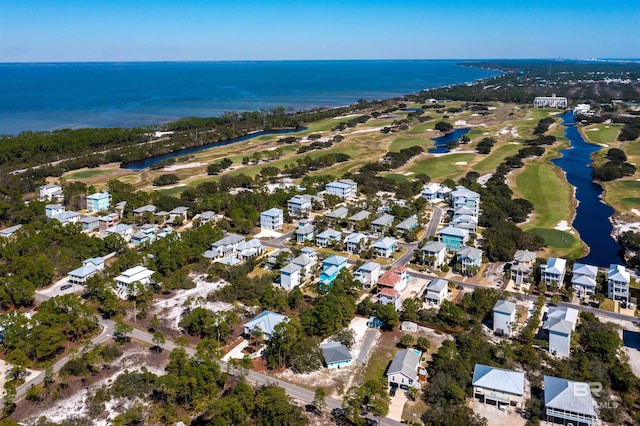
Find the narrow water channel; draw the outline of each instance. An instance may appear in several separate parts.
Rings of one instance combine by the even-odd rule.
[[[619,255],[620,246],[611,235],[613,227],[610,219],[614,212],[613,208],[603,202],[601,198],[603,190],[600,185],[593,183],[591,176],[592,170],[589,166],[591,162],[591,154],[602,148],[598,145],[590,144],[585,141],[577,128],[572,111],[567,111],[561,115],[565,129],[565,137],[571,142],[571,147],[560,151],[562,157],[551,161],[564,171],[568,182],[576,188],[576,197],[578,204],[573,226],[579,233],[581,238],[590,249],[589,254],[578,261],[584,263],[604,267],[617,263],[624,263]]]

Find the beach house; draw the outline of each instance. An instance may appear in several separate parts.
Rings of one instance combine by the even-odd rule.
[[[288,321],[288,317],[282,314],[276,313],[271,311],[265,310],[244,325],[244,334],[247,336],[251,336],[256,329],[261,331],[265,340],[269,340],[273,334],[276,326],[283,321]]]
[[[493,308],[493,329],[494,333],[500,333],[510,335],[516,323],[516,304],[510,301],[504,300],[498,300]]]
[[[630,274],[623,265],[611,264],[607,273],[608,281],[608,297],[613,300],[628,303],[629,301],[629,294]]]
[[[437,241],[428,241],[422,248],[424,259],[427,264],[435,268],[442,266],[445,262],[446,246],[444,243]]]
[[[482,265],[482,258],[483,254],[482,250],[474,247],[465,246],[458,250],[456,257],[456,261],[459,266],[461,274],[473,274],[477,273],[478,268]]]
[[[427,200],[428,202],[432,203],[439,200],[438,195],[439,190],[443,187],[438,183],[428,183],[424,188],[421,194],[421,196]]]
[[[154,205],[145,205],[134,209],[133,210],[133,214],[136,219],[141,217],[145,215],[145,214],[152,215],[156,212],[157,207]]]
[[[536,257],[536,253],[531,251],[525,250],[517,250],[514,256],[514,259],[511,264],[510,269],[512,277],[516,286],[519,286],[528,281],[529,274],[531,273],[531,269],[535,261]]]
[[[363,210],[348,218],[349,222],[350,222],[354,225],[359,222],[364,220],[368,218],[371,214],[370,212]]]
[[[338,342],[328,342],[320,346],[327,369],[334,369],[351,366],[353,362],[353,358],[346,346]]]
[[[326,193],[328,194],[337,196],[343,199],[354,197],[357,195],[357,183],[352,180],[348,179],[342,179],[342,180],[331,182],[326,185]]]
[[[418,379],[418,375],[420,367],[421,355],[420,351],[413,349],[402,349],[397,352],[388,369],[386,374],[388,379],[388,384],[390,387],[394,386],[403,389],[407,389],[410,387],[420,388],[420,383]]]
[[[340,241],[342,237],[342,233],[333,229],[326,229],[318,234],[315,239],[316,241],[316,245],[323,248],[326,247],[331,246]]]
[[[122,237],[127,243],[131,242],[133,234],[134,229],[130,225],[124,224],[118,224],[106,229],[104,232],[104,236],[106,237],[110,235],[118,235]]]
[[[399,292],[401,292],[406,288],[409,278],[404,267],[395,267],[384,272],[377,281],[377,285],[380,289],[385,287],[393,289]]]
[[[206,257],[212,259],[222,258],[227,256],[234,255],[237,251],[238,247],[241,243],[245,241],[245,237],[235,234],[229,234],[221,239],[213,243],[211,250],[207,250],[204,255]]]
[[[401,232],[406,234],[406,233],[414,230],[418,225],[418,220],[416,215],[414,215],[402,221],[397,225],[396,224],[396,229]]]
[[[284,221],[284,215],[283,210],[276,208],[272,208],[266,211],[265,211],[260,214],[260,223],[261,229],[266,230],[278,230],[282,229]]]
[[[454,226],[447,226],[442,229],[437,233],[438,237],[438,241],[446,245],[447,250],[456,251],[460,249],[470,239],[468,230],[452,227]]]
[[[45,213],[46,217],[50,218],[54,218],[65,211],[65,207],[63,205],[59,204],[47,204],[45,207]]]
[[[368,243],[368,237],[364,234],[355,232],[347,235],[344,240],[345,246],[345,250],[350,253],[359,253]]]
[[[151,283],[151,278],[154,273],[155,272],[143,266],[137,266],[126,270],[119,275],[115,279],[117,285],[116,294],[123,299],[127,298],[130,286],[134,283],[138,282],[144,285]]]
[[[39,196],[38,200],[42,202],[51,201],[63,202],[64,196],[63,191],[61,186],[54,184],[47,184],[39,187]]]
[[[400,311],[402,300],[401,302],[400,293],[394,289],[385,287],[380,289],[380,291],[376,294],[375,298],[379,304],[384,305],[390,304],[394,307],[396,311]]]
[[[394,216],[384,213],[371,222],[371,231],[378,233],[384,233],[385,230],[390,228],[395,220]]]
[[[578,319],[578,312],[575,308],[561,307],[550,307],[548,311],[545,315],[542,330],[548,332],[549,352],[553,355],[565,357],[570,355],[571,334],[575,330]]]
[[[565,379],[545,375],[543,378],[544,406],[544,418],[546,422],[553,424],[560,424],[564,425],[573,424],[576,426],[591,425],[595,425],[599,424],[590,384],[585,382],[577,382]]]
[[[345,219],[350,211],[345,207],[340,207],[326,214],[325,217],[330,219],[335,220]]]
[[[467,207],[471,209],[477,216],[479,212],[480,198],[480,194],[477,193],[468,189],[463,186],[457,186],[456,189],[451,192],[450,195],[452,206],[454,210],[460,207]]]
[[[432,306],[439,306],[446,298],[448,294],[448,282],[443,279],[438,278],[432,280],[427,286],[424,295],[425,302]]]
[[[541,282],[544,282],[548,285],[556,285],[560,287],[563,285],[564,281],[566,264],[566,259],[552,257],[548,259],[547,263],[541,265]]]
[[[572,270],[572,274],[571,283],[576,295],[582,298],[595,294],[596,286],[596,279],[598,272],[598,266],[579,263],[575,263]]]
[[[473,390],[473,396],[481,402],[486,404],[498,406],[503,405],[518,407],[523,405],[525,389],[525,378],[523,372],[503,369],[479,364],[475,364],[472,382]]]
[[[306,241],[313,241],[314,237],[315,230],[315,226],[311,223],[306,220],[301,220],[295,232],[297,242],[302,243]]]
[[[22,224],[20,224],[5,228],[1,230],[0,231],[0,237],[6,238],[10,238],[14,236],[17,231],[22,228]]]
[[[290,216],[295,217],[307,217],[312,208],[312,200],[311,196],[307,195],[296,195],[288,200],[287,206]]]
[[[380,264],[373,262],[367,262],[357,268],[354,274],[354,278],[362,283],[363,287],[365,290],[369,289],[376,284],[380,276],[381,272],[381,268]]]
[[[90,213],[104,211],[109,209],[111,201],[111,196],[109,192],[97,192],[86,197],[87,212]]]
[[[376,257],[387,258],[392,257],[397,245],[397,240],[389,237],[383,237],[375,242],[373,245],[373,252]]]
[[[280,286],[287,290],[291,290],[301,284],[302,267],[294,263],[290,263],[280,270]]]
[[[322,285],[326,285],[330,286],[333,282],[339,273],[342,269],[347,267],[347,259],[348,258],[336,255],[331,255],[323,261],[322,271],[320,275],[320,282]]]
[[[85,232],[90,232],[98,229],[99,227],[99,218],[95,216],[83,215],[81,215],[81,217],[79,221],[82,225],[84,233]]]
[[[189,208],[184,206],[179,206],[169,211],[169,217],[168,222],[172,224],[179,223],[183,223],[187,221],[188,217],[188,212]]]

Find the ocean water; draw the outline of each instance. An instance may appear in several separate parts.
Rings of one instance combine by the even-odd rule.
[[[362,99],[371,100],[388,98],[425,89],[473,81],[499,74],[494,71],[458,66],[458,61],[434,60],[370,61],[279,61],[233,62],[67,63],[0,64],[0,134],[16,134],[25,130],[51,130],[63,128],[100,127],[131,127],[164,123],[185,116],[216,116],[228,111],[250,111],[281,106],[295,110],[321,106],[342,106]]]

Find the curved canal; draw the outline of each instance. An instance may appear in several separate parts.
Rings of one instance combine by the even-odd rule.
[[[614,212],[613,208],[606,204],[601,198],[603,191],[602,187],[591,180],[591,154],[602,148],[598,145],[586,143],[576,126],[572,111],[567,111],[561,116],[565,130],[565,137],[571,142],[571,148],[560,150],[562,157],[551,161],[565,172],[567,181],[575,187],[575,196],[579,203],[573,225],[590,250],[588,255],[578,260],[582,263],[590,264],[607,268],[610,264],[623,263],[619,255],[620,246],[611,235],[613,227],[610,219]]]
[[[190,154],[216,147],[224,146],[239,142],[248,140],[257,137],[265,135],[284,134],[293,133],[307,130],[307,127],[300,127],[302,128],[291,129],[265,130],[256,132],[230,139],[209,143],[204,145],[191,147],[172,152],[122,164],[121,168],[132,170],[142,170],[153,165],[173,158]]]

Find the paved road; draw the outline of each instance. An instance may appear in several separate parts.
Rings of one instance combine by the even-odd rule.
[[[433,213],[426,232],[425,237],[431,237],[435,235],[442,216],[443,211],[440,207],[432,206],[433,210]]]

